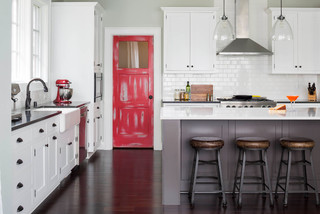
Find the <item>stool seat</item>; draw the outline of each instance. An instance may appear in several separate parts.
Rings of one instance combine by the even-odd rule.
[[[313,148],[315,146],[315,142],[311,139],[302,137],[283,137],[285,138],[281,138],[280,141],[281,146],[287,148]]]
[[[193,137],[190,143],[193,148],[222,148],[224,146],[224,142],[221,138],[217,137]]]
[[[265,149],[269,148],[270,144],[269,140],[267,138],[259,137],[239,137],[241,138],[237,138],[236,141],[237,146],[241,148],[254,149]]]

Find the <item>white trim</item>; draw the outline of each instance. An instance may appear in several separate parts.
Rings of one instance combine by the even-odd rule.
[[[211,12],[218,11],[219,9],[219,7],[161,7],[161,10],[165,12]]]
[[[110,27],[112,28],[107,27],[105,30],[105,49],[104,68],[105,68],[104,89],[104,141],[100,148],[107,150],[113,150],[113,132],[112,125],[113,117],[112,113],[113,85],[113,78],[112,74],[113,66],[113,35],[150,35],[154,36],[154,141],[154,150],[162,150],[161,131],[160,111],[161,105],[161,95],[162,87],[161,82],[162,78],[161,69],[161,27]]]

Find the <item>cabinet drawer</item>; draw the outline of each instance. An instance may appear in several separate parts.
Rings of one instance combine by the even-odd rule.
[[[19,173],[15,173],[15,176],[13,184],[13,188],[14,198],[20,198],[20,196],[23,196],[27,191],[30,196],[32,187],[31,174],[31,167],[29,167],[29,169],[27,168]]]
[[[12,134],[11,138],[12,142],[14,145],[14,149],[18,149],[28,145],[30,145],[30,143],[32,139],[32,135],[31,130],[33,129],[25,128],[24,127],[23,131],[14,131]]]
[[[50,134],[57,132],[59,132],[59,116],[58,116],[54,117],[54,118],[47,121],[47,133]]]
[[[37,138],[46,137],[47,133],[47,131],[46,122],[41,122],[41,124],[39,124],[33,127],[32,132],[32,136],[33,140]]]
[[[19,197],[14,199],[13,206],[13,212],[11,213],[24,214],[29,214],[31,210],[32,204],[32,202],[31,191],[26,191],[24,194]]]
[[[27,147],[26,149],[21,149],[16,151],[14,157],[14,171],[15,173],[19,173],[22,170],[31,166],[31,158],[32,154],[31,151],[31,147]]]

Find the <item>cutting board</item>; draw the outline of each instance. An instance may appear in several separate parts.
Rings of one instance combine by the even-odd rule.
[[[213,94],[213,85],[191,85],[191,101],[206,101],[207,97],[207,94]]]

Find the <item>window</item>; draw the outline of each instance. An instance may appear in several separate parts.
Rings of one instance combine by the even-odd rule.
[[[20,83],[26,83],[35,78],[41,78],[45,81],[48,81],[49,61],[48,56],[49,58],[49,14],[50,0],[12,0],[12,81]]]

